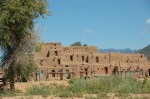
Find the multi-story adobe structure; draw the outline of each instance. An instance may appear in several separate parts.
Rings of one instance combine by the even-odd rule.
[[[41,49],[40,51],[35,53],[35,60],[38,67],[38,70],[36,76],[36,80],[59,80],[68,79],[75,76],[78,77],[90,77],[107,76],[120,74],[124,77],[130,76],[141,77],[150,76],[150,63],[147,59],[143,54],[136,53],[134,54],[114,53],[100,53],[98,52],[98,48],[94,46],[73,46],[63,47],[62,48],[61,43],[41,43]]]

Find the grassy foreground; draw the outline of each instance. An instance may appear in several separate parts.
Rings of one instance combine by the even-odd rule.
[[[27,95],[44,95],[42,96],[55,95],[61,97],[82,97],[84,93],[85,94],[98,94],[98,97],[106,97],[107,93],[117,93],[118,96],[123,94],[124,95],[131,93],[138,94],[149,93],[150,95],[150,80],[147,80],[146,78],[142,81],[140,81],[134,78],[123,78],[119,76],[113,76],[108,78],[104,77],[96,78],[86,79],[72,78],[69,82],[69,86],[65,86],[54,84],[51,86],[40,85],[40,86],[37,85],[33,86],[29,89],[27,89],[27,92],[22,94]],[[1,95],[3,94],[4,95],[2,92]],[[86,98],[89,99],[89,97]]]
[[[137,79],[133,78],[123,78],[119,76],[111,76],[113,77],[105,78],[94,78],[85,80],[85,79],[74,78],[69,81],[70,85],[66,87],[65,86],[55,85],[55,84],[52,86],[34,86],[28,90],[26,94],[31,95],[56,95],[62,97],[74,97],[72,96],[78,97],[82,97],[83,94],[97,94],[105,97],[107,93],[123,93],[127,94],[130,93],[141,94],[146,93],[150,93],[150,81],[145,78],[143,81],[138,81]]]

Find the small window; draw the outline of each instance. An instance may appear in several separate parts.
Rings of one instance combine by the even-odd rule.
[[[73,56],[71,54],[70,59],[70,61],[73,61]]]
[[[55,50],[55,55],[58,56],[58,52],[56,51]]]
[[[96,57],[96,62],[99,63],[99,57]]]
[[[129,61],[129,59],[127,59],[127,64]]]
[[[49,50],[46,56],[46,57],[50,57],[50,53]]]
[[[105,55],[104,59],[106,59],[108,57]]]
[[[55,70],[52,70],[52,77],[55,77]]]
[[[84,56],[82,56],[82,61],[84,61]]]
[[[60,59],[58,59],[58,63],[60,66]]]
[[[65,67],[70,67],[67,65],[65,65]]]

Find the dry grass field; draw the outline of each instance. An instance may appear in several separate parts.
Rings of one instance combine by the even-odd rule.
[[[86,79],[88,80],[82,79],[76,79],[57,81],[49,81],[31,82],[17,83],[15,84],[16,88],[16,90],[20,90],[13,93],[11,93],[8,91],[1,95],[0,99],[150,99],[150,80],[146,79],[142,80],[137,80],[133,78],[126,78],[116,77],[112,77],[110,78],[102,78]]]

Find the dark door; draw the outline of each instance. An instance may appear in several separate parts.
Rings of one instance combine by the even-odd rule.
[[[104,68],[105,74],[108,74],[108,67],[106,67]]]
[[[84,68],[85,72],[86,77],[88,74],[88,68]]]
[[[52,77],[55,77],[55,70],[52,70]]]
[[[113,72],[114,75],[118,75],[119,74],[118,67],[119,66],[115,66]]]

